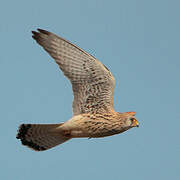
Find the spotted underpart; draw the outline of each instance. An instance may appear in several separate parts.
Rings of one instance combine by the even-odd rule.
[[[31,127],[31,124],[22,124],[19,128],[18,133],[16,137],[16,138],[21,140],[22,144],[31,148],[37,151],[41,151],[46,150],[46,148],[38,145],[35,143],[31,141],[33,140],[27,140],[26,136],[28,131]]]

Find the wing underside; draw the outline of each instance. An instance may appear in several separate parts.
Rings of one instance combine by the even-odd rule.
[[[32,31],[33,35],[32,37],[36,40],[36,42],[42,46],[50,55],[54,59],[61,69],[66,77],[71,81],[74,95],[73,108],[74,115],[91,112],[108,111],[113,111],[113,94],[115,83],[114,77],[111,73],[102,63],[92,56],[83,50],[73,44],[62,38],[54,34],[44,30],[38,29],[39,32]]]

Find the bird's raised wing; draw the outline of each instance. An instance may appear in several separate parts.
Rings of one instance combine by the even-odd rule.
[[[74,95],[73,108],[74,115],[85,113],[94,113],[112,111],[114,110],[113,105],[113,94],[115,83],[114,77],[108,69],[102,63],[92,56],[78,47],[74,45],[66,40],[50,32],[44,30],[38,29],[39,32],[32,31],[33,35],[32,37],[36,40],[36,42],[42,46],[55,60],[58,65],[65,75],[71,82]]]

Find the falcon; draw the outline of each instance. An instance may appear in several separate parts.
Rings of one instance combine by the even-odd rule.
[[[73,117],[64,123],[54,124],[20,124],[16,138],[21,140],[22,144],[36,151],[44,151],[63,143],[73,138],[97,138],[115,135],[123,132],[131,128],[139,126],[137,119],[134,117],[137,112],[128,112],[122,113],[114,111],[113,102],[113,98],[115,83],[114,77],[107,67],[94,57],[70,42],[54,34],[45,30],[37,29],[39,31],[32,31],[34,40],[48,52],[49,54],[55,61],[64,74],[71,82],[74,96],[73,105]]]

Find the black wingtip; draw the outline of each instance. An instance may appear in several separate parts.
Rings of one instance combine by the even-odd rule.
[[[35,31],[31,31],[33,35],[34,33],[34,35],[37,34],[39,33]]]
[[[35,41],[36,40],[39,38],[40,33],[35,31],[32,31],[32,35],[33,33],[32,37]]]
[[[50,32],[39,28],[37,30],[41,33],[49,35],[47,34],[50,34]]]
[[[48,37],[51,33],[45,30],[41,29],[38,28],[37,31],[31,31],[32,33],[32,38],[38,42],[38,44],[41,40],[41,39],[45,37],[44,35],[48,35]],[[38,33],[38,31],[39,31],[39,32]]]

